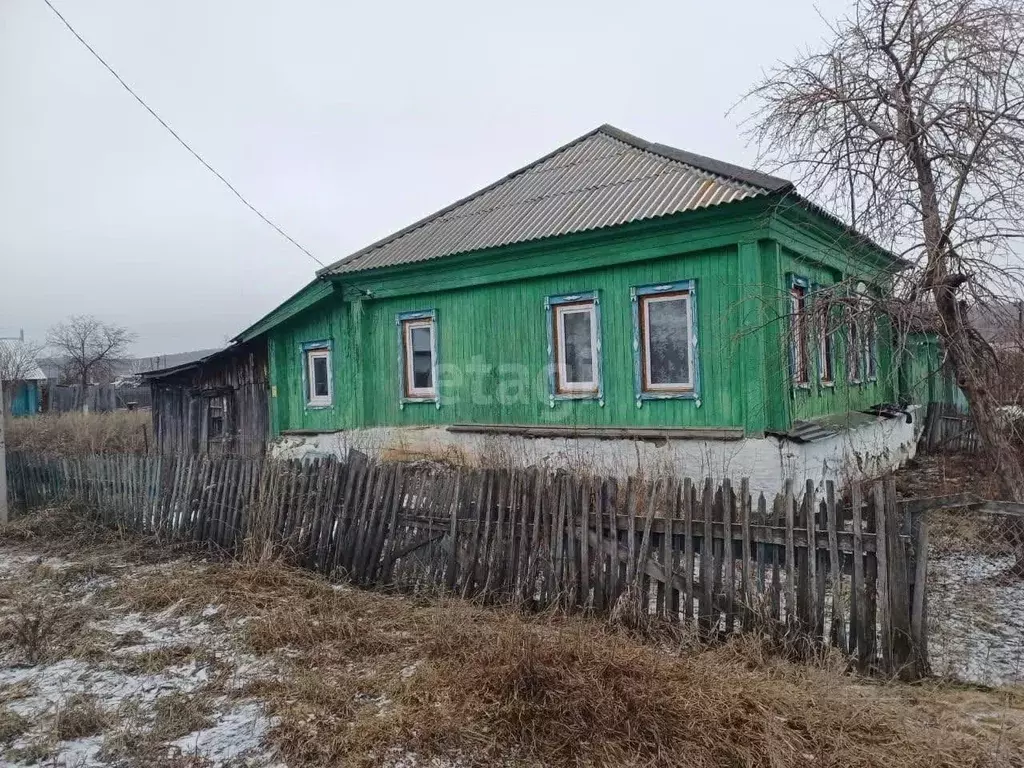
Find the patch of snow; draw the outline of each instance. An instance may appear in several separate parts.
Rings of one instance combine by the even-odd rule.
[[[103,735],[82,738],[77,740],[60,742],[57,747],[55,756],[51,760],[52,764],[58,766],[67,766],[67,768],[91,768],[106,765],[97,757],[103,745]]]
[[[264,754],[261,745],[266,731],[276,723],[273,719],[267,717],[262,706],[255,702],[245,702],[227,712],[221,714],[213,726],[189,734],[171,743],[171,747],[186,756],[199,755],[218,766],[247,757],[263,758],[263,762],[254,763],[260,765],[267,765],[268,756]]]
[[[1005,576],[1016,560],[1013,555],[991,556],[966,553],[952,553],[930,560],[928,579],[929,655],[934,673],[988,685],[1010,685],[1024,682],[1024,579]]]

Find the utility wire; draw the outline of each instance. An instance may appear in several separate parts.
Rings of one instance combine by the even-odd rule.
[[[215,169],[170,127],[121,77],[72,26],[49,0],[42,0],[77,39],[113,76],[128,93],[144,108],[197,160],[208,170],[213,174],[247,207],[278,233],[323,268],[324,264],[308,250],[290,236],[246,199],[224,176]]]

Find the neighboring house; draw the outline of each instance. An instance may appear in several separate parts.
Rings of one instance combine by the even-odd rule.
[[[8,408],[11,415],[16,417],[38,414],[42,409],[43,386],[46,381],[46,376],[22,339],[0,339],[0,378],[4,378],[6,366],[3,361],[14,361],[13,368],[15,379],[3,381],[4,402],[0,406]]]
[[[194,454],[223,453],[258,455],[263,453],[268,437],[268,390],[265,340],[260,339],[210,352],[198,359],[190,359],[170,367],[145,371],[139,375],[151,390],[153,429],[157,448],[160,452]],[[165,356],[170,359],[186,360],[185,356]]]
[[[636,138],[604,125],[497,182],[319,272],[315,280],[237,338],[242,343],[266,339],[269,358],[270,428],[278,455],[340,454],[352,447],[390,458],[431,458],[473,463],[574,465],[615,473],[671,471],[680,475],[750,476],[754,489],[775,490],[785,478],[844,478],[851,469],[873,470],[896,463],[914,451],[917,412],[878,407],[898,401],[888,324],[881,318],[836,326],[840,303],[820,300],[838,282],[858,286],[840,298],[851,306],[870,294],[884,294],[903,263],[803,198],[783,179]]]

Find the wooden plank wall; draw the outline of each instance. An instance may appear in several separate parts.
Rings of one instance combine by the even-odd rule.
[[[269,434],[269,410],[266,345],[261,343],[252,343],[227,350],[206,361],[173,373],[149,377],[149,383],[152,393],[152,418],[157,452],[164,454],[204,453],[258,456],[263,454]],[[223,432],[218,438],[208,435],[210,407],[214,400],[223,407]]]
[[[926,408],[925,423],[920,442],[920,449],[930,453],[944,452],[951,453],[959,452],[968,453],[977,453],[980,449],[980,437],[969,414],[953,403],[941,402],[930,402]]]
[[[347,460],[277,461],[259,457],[112,455],[60,460],[13,452],[8,458],[9,486],[15,503],[23,508],[45,507],[68,497],[86,503],[107,523],[168,539],[195,540],[240,556],[273,549],[299,565],[360,584],[427,592],[441,590],[489,602],[617,615],[628,622],[666,621],[690,628],[709,638],[747,630],[766,633],[798,652],[837,646],[863,670],[914,678],[927,670],[923,592],[915,593],[915,580],[923,575],[927,536],[924,518],[906,519],[898,511],[893,481],[853,486],[847,499],[840,498],[833,485],[792,487],[773,500],[750,495],[747,483],[635,478],[627,481],[536,470],[477,470],[367,461],[360,453]]]

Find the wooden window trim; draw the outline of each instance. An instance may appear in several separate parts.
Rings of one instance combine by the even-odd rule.
[[[401,332],[403,369],[402,376],[402,391],[404,399],[408,401],[434,401],[437,396],[436,326],[435,318],[429,316],[405,318],[400,321]],[[430,347],[431,387],[415,387],[414,382],[414,371],[412,341],[411,337],[413,329],[426,328],[430,331]]]
[[[593,298],[583,301],[560,303],[552,307],[552,314],[554,346],[553,353],[554,359],[555,393],[561,395],[598,395],[599,389],[600,351],[596,302]],[[592,379],[588,382],[568,382],[564,351],[564,315],[584,312],[589,315],[591,333]]]
[[[639,308],[640,359],[642,392],[646,394],[681,393],[689,394],[695,392],[694,359],[694,329],[691,290],[684,289],[638,296]],[[688,330],[687,339],[687,372],[689,381],[657,384],[651,381],[648,326],[649,322],[649,304],[680,300],[685,298]]]
[[[791,378],[794,387],[798,389],[810,389],[810,355],[807,330],[807,311],[809,295],[809,281],[805,278],[793,275],[790,278],[789,296],[790,312],[790,350]]]

